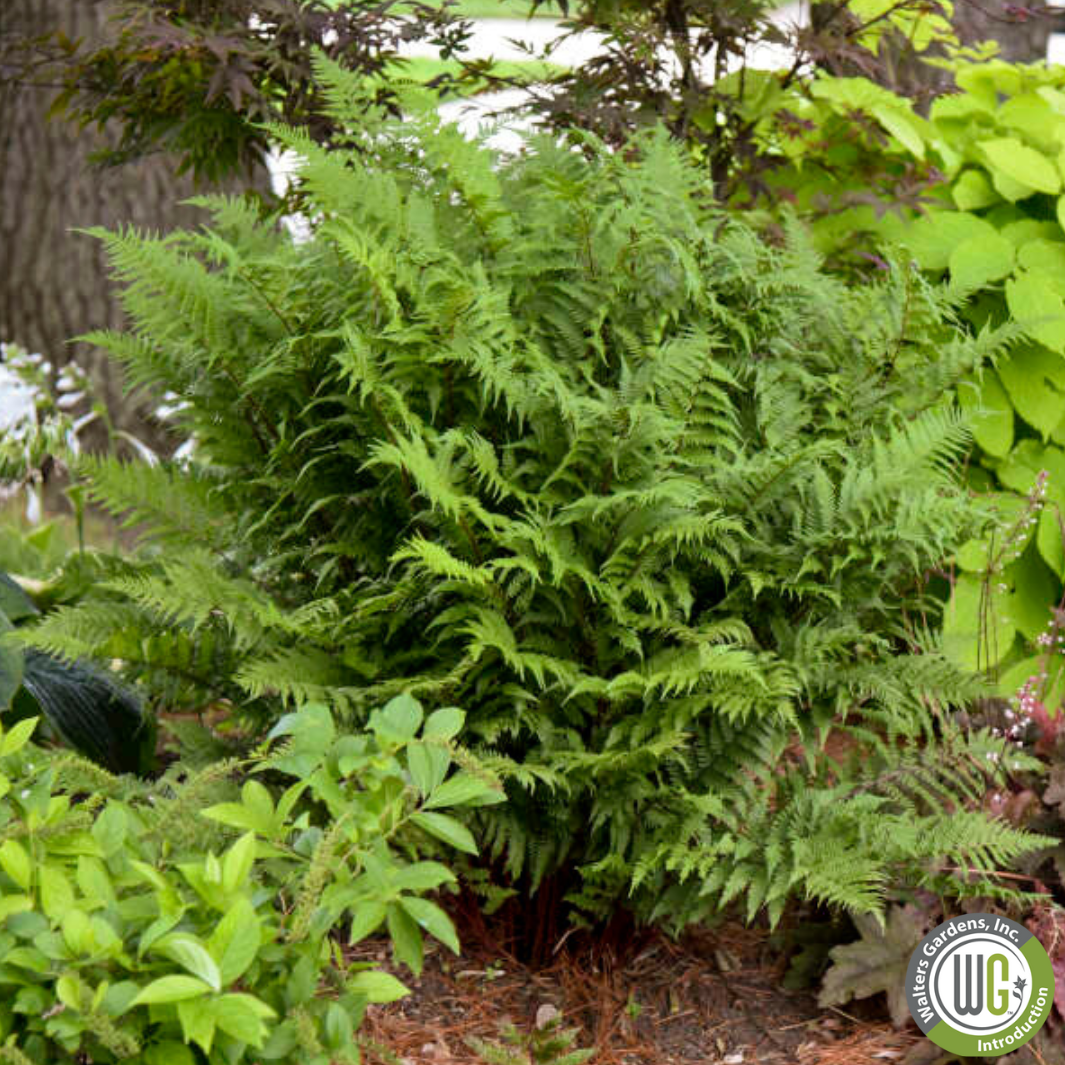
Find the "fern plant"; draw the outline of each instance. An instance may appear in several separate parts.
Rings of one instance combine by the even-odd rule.
[[[150,553],[99,585],[96,598],[49,616],[29,637],[41,649],[120,660],[169,700],[228,700],[246,721],[266,723],[292,701],[319,700],[350,721],[401,691],[470,708],[463,739],[508,783],[508,804],[475,814],[475,825],[508,880],[533,893],[546,881],[594,916],[626,897],[639,914],[684,923],[739,895],[776,915],[793,892],[876,913],[895,878],[933,883],[947,867],[991,871],[1035,841],[962,809],[996,766],[988,737],[955,730],[950,715],[981,689],[940,655],[929,632],[941,605],[927,590],[925,574],[983,527],[986,515],[955,478],[970,439],[947,389],[1007,345],[1010,334],[956,330],[954,297],[900,265],[864,288],[828,277],[796,228],[776,247],[711,203],[700,175],[659,131],[618,155],[586,137],[580,152],[537,138],[519,158],[502,159],[410,101],[407,121],[365,121],[357,83],[324,62],[319,73],[345,141],[329,152],[284,129],[276,135],[300,154],[312,234],[299,242],[236,199],[203,199],[212,227],[161,238],[132,231],[100,233],[123,288],[131,330],[93,335],[124,364],[130,384],[178,394],[180,428],[196,442],[191,463],[133,467],[105,457],[83,460],[97,500],[144,531]],[[823,753],[829,729],[858,740],[867,754],[851,765]]]

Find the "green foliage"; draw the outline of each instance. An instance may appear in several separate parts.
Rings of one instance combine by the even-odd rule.
[[[834,947],[830,953],[832,964],[825,976],[819,997],[819,1004],[823,1006],[843,1006],[852,999],[866,998],[881,992],[886,993],[892,1020],[900,1029],[911,1019],[907,1000],[906,971],[915,948],[929,928],[924,914],[915,907],[894,906],[890,910],[884,925],[867,917],[858,917],[856,923],[860,938],[855,942]]]
[[[977,449],[967,475],[974,490],[992,493],[1000,519],[989,535],[971,542],[956,556],[957,572],[945,627],[948,652],[966,666],[996,669],[1003,695],[1013,695],[1030,674],[1045,672],[1044,696],[1060,687],[1060,666],[1033,657],[1030,647],[1053,626],[1052,608],[1062,600],[1065,574],[1062,521],[1065,505],[1065,218],[1065,171],[1060,149],[1065,135],[1065,79],[1060,68],[960,61],[944,65],[955,74],[958,92],[935,101],[926,120],[914,114],[905,100],[855,79],[823,79],[812,86],[809,100],[796,100],[786,137],[781,122],[763,119],[767,138],[795,161],[773,179],[777,188],[795,190],[799,209],[810,215],[815,242],[822,250],[846,258],[886,240],[903,246],[930,278],[943,279],[966,301],[960,316],[973,333],[1011,321],[1026,338],[958,384],[958,401],[970,413]],[[928,209],[917,212],[916,194],[925,195]],[[882,213],[885,200],[896,209]]]
[[[956,481],[969,435],[944,393],[1005,343],[991,331],[972,342],[954,328],[954,297],[900,266],[875,284],[851,286],[827,276],[797,230],[777,249],[708,203],[702,175],[660,131],[641,140],[632,159],[587,140],[582,154],[542,138],[509,163],[415,109],[400,126],[383,120],[329,153],[283,129],[277,133],[308,158],[302,179],[314,233],[295,243],[230,200],[210,199],[214,228],[160,239],[129,232],[102,235],[124,288],[131,333],[102,336],[137,383],[180,394],[180,427],[196,441],[190,466],[129,467],[108,458],[84,461],[97,499],[146,527],[156,553],[97,585],[99,594],[45,618],[29,639],[43,650],[122,661],[148,682],[169,678],[168,698],[226,697],[247,721],[271,722],[285,703],[321,700],[350,722],[399,691],[468,707],[464,738],[507,782],[509,803],[469,818],[510,882],[531,891],[557,872],[579,908],[600,915],[627,895],[640,914],[683,924],[740,895],[777,916],[792,892],[875,913],[893,876],[937,880],[941,863],[987,871],[1034,843],[977,815],[946,817],[943,806],[983,791],[988,738],[952,730],[949,713],[980,690],[912,622],[938,613],[923,575],[984,528],[987,517]],[[320,75],[337,123],[362,110],[359,81],[323,63]],[[820,746],[832,722],[866,743],[871,755],[856,765],[828,761]]]
[[[195,773],[176,766],[151,786],[111,776],[72,755],[53,757],[28,745],[32,720],[0,734],[0,1043],[43,1065],[85,1058],[100,1064],[132,1059],[169,1065],[274,1061],[319,1065],[360,1060],[353,1037],[368,1003],[391,1001],[407,993],[395,976],[348,959],[334,931],[353,943],[387,925],[396,960],[419,972],[425,932],[457,951],[456,933],[446,914],[424,895],[455,880],[443,863],[418,857],[437,848],[424,831],[429,816],[453,827],[433,833],[438,839],[462,828],[441,810],[457,803],[496,801],[499,792],[484,771],[450,773],[461,712],[443,709],[425,719],[416,701],[401,696],[371,716],[367,733],[340,734],[324,707],[307,705],[281,721],[274,732],[284,740],[242,762],[219,762]]]
[[[567,1065],[579,1065],[595,1056],[595,1049],[571,1049],[579,1033],[577,1029],[561,1029],[561,1018],[555,1016],[524,1035],[511,1024],[504,1033],[505,1045],[474,1038],[467,1039],[467,1043],[487,1065]]]
[[[138,699],[114,679],[80,659],[69,660],[19,646],[17,625],[34,620],[40,613],[35,603],[19,583],[0,570],[0,712],[17,718],[43,714],[52,735],[114,772],[144,772],[154,763],[155,731],[153,718],[145,713]]]

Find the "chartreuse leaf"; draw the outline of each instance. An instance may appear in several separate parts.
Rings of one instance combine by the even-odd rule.
[[[951,189],[953,200],[960,211],[972,211],[981,209],[1000,202],[1001,198],[981,169],[966,169],[956,180]]]
[[[1014,589],[1010,599],[1009,612],[1019,630],[1029,642],[1045,632],[1052,617],[1052,606],[1060,597],[1060,579],[1043,560],[1039,551],[1029,549],[1024,552],[1020,558],[1008,567],[1004,578]]]
[[[15,723],[10,728],[3,730],[0,726],[0,756],[9,756],[21,750],[29,741],[40,718],[33,717],[24,719]]]
[[[246,883],[255,859],[256,845],[256,837],[254,832],[248,832],[235,842],[222,860],[222,887],[227,894],[232,893]]]
[[[1060,579],[1065,577],[1065,528],[1063,528],[1063,517],[1061,508],[1056,503],[1045,507],[1040,515],[1037,530],[1036,541],[1040,555],[1048,566]]]
[[[387,1003],[406,997],[409,993],[409,989],[391,974],[375,970],[366,970],[355,974],[348,983],[349,990],[366,998],[370,1003]]]
[[[1065,241],[1057,239],[1053,240],[1039,238],[1026,241],[1018,250],[1017,262],[1023,269],[1047,283],[1060,296],[1065,296]]]
[[[211,985],[196,977],[177,974],[161,977],[151,982],[140,991],[131,1002],[130,1006],[179,1002],[204,996],[212,990]]]
[[[952,288],[966,291],[983,287],[1008,275],[1013,270],[1014,248],[1011,242],[999,234],[989,235],[969,238],[956,246],[950,253],[949,264]]]
[[[1016,663],[1004,672],[998,681],[997,690],[1002,697],[1009,698],[1016,695],[1029,679],[1034,679],[1036,694],[1050,710],[1060,707],[1065,699],[1065,662],[1060,655],[1053,654],[1034,655]],[[1044,671],[1048,674],[1045,680],[1039,679]]]
[[[1008,453],[1014,439],[1014,414],[1013,407],[998,375],[992,369],[986,369],[979,382],[963,382],[958,389],[959,404],[969,417],[969,422],[974,438],[981,448],[991,456],[1002,457]]]
[[[953,592],[944,613],[943,626],[943,649],[945,654],[960,665],[970,670],[987,669],[1002,661],[1013,645],[1016,631],[1011,620],[1003,614],[1003,596],[988,588],[985,592],[985,581],[971,574],[959,574],[955,581]]]
[[[1006,299],[1011,314],[1026,330],[1030,336],[1056,353],[1065,352],[1065,302],[1052,285],[1040,274],[1024,272],[1006,282]]]
[[[975,215],[957,211],[930,210],[927,214],[915,220],[897,234],[897,238],[908,247],[920,267],[925,270],[938,271],[948,267],[953,250],[960,244],[967,241],[994,240],[1000,235],[992,224]]]
[[[993,176],[1002,175],[1018,185],[1034,191],[1056,194],[1061,190],[1061,177],[1056,168],[1044,155],[1013,137],[985,139],[978,144],[991,166]],[[1020,199],[1024,196],[1006,196],[1010,199]]]
[[[1017,345],[1012,352],[997,365],[998,376],[1017,413],[1046,438],[1062,419],[1062,411],[1065,404],[1065,359],[1060,355],[1038,344]]]
[[[16,839],[10,838],[0,844],[0,867],[20,889],[27,890],[31,887],[33,879],[33,872],[31,860],[22,843]]]

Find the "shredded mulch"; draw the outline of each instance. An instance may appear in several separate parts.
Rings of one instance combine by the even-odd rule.
[[[603,1065],[875,1065],[902,1060],[919,1037],[913,1032],[898,1033],[885,1021],[879,1004],[862,1004],[863,1014],[820,1009],[812,992],[786,990],[781,984],[786,964],[765,931],[731,923],[687,935],[677,943],[662,934],[643,934],[614,949],[572,940],[559,946],[550,965],[532,970],[483,937],[468,938],[460,926],[464,954],[458,959],[437,944],[427,944],[426,964],[420,979],[393,969],[414,992],[406,999],[386,1006],[371,1006],[361,1032],[367,1065],[482,1065],[483,1061],[466,1041],[472,1038],[503,1045],[502,1031],[510,1024],[526,1034],[553,1016],[579,1033],[571,1048],[595,1048],[588,1061]],[[392,967],[386,939],[359,943],[353,959]]]

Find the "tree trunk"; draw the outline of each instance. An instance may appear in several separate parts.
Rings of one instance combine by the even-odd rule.
[[[919,111],[925,113],[935,97],[951,90],[954,81],[950,74],[928,64],[899,35],[883,40],[876,59],[846,43],[847,33],[859,24],[850,12],[841,8],[842,0],[824,0],[811,5],[811,39],[817,64],[831,73],[844,76],[865,75],[896,92],[912,98]],[[955,0],[952,22],[957,37],[963,45],[972,45],[987,40],[998,42],[1000,57],[1011,62],[1030,63],[1046,60],[1049,35],[1054,25],[1055,11],[1037,3],[1029,7],[1000,0]]]
[[[96,225],[112,228],[124,225],[163,231],[180,226],[196,226],[204,219],[201,211],[178,204],[195,192],[190,176],[176,176],[174,160],[164,155],[147,157],[119,167],[96,168],[88,160],[107,134],[92,128],[80,130],[70,122],[46,117],[57,88],[32,83],[32,76],[0,81],[0,338],[43,353],[56,368],[73,359],[89,371],[121,428],[146,433],[143,410],[123,400],[120,373],[100,350],[70,339],[91,329],[122,327],[122,315],[99,242],[73,230]],[[71,39],[94,39],[104,32],[110,11],[109,0],[0,0],[0,32],[8,45],[61,30]]]

